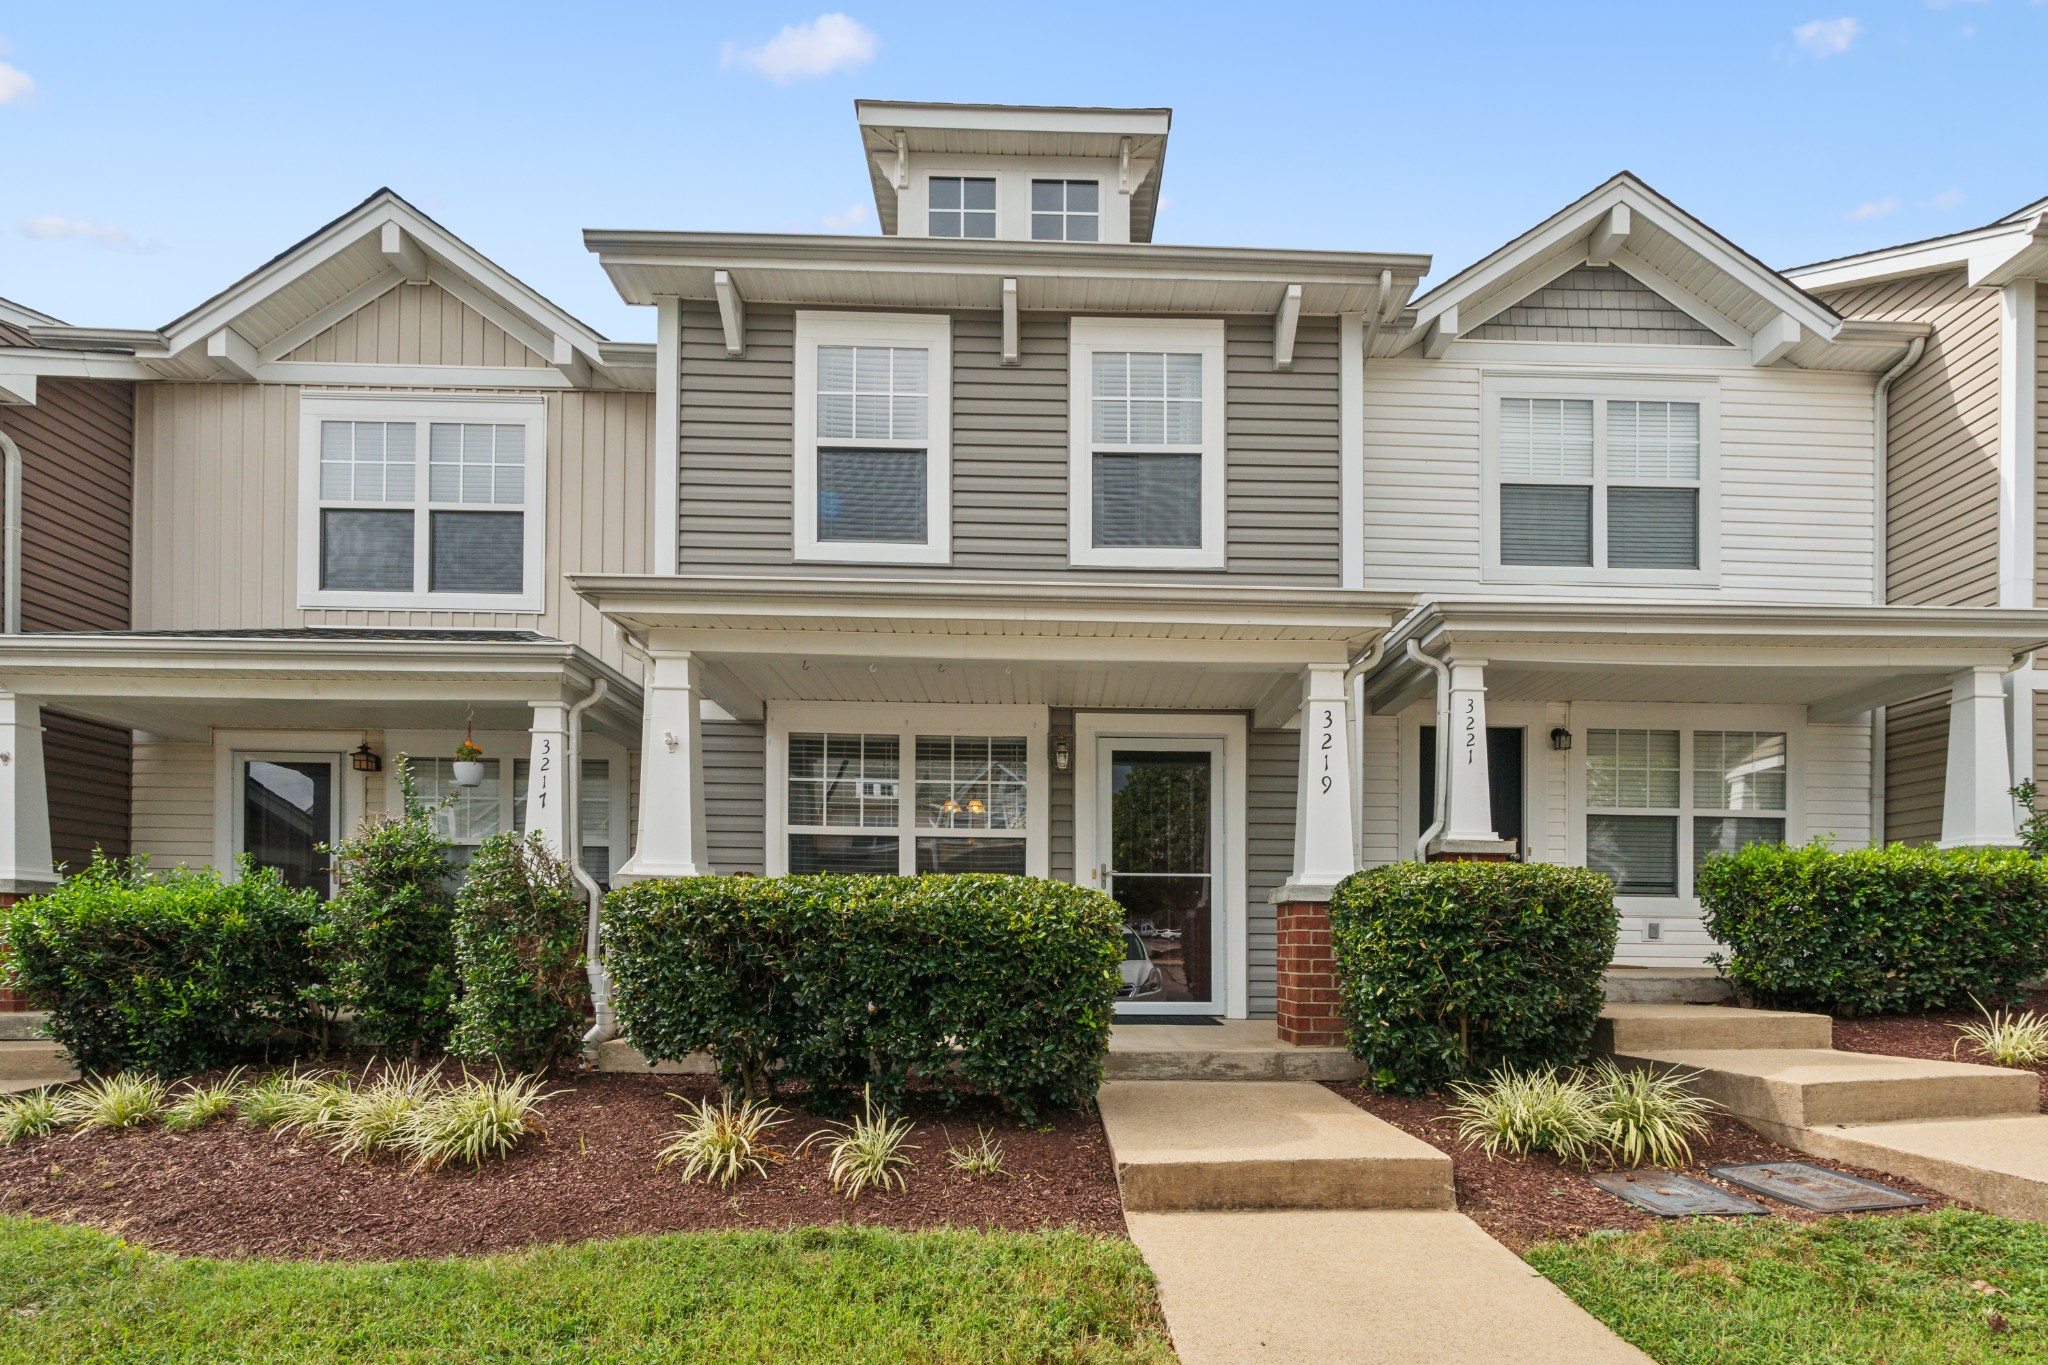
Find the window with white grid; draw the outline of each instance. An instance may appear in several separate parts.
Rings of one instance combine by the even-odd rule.
[[[1707,857],[1755,843],[1781,843],[1787,839],[1790,797],[1790,737],[1787,731],[1592,727],[1584,732],[1586,865],[1613,878],[1618,896],[1693,896],[1696,872]]]
[[[1219,567],[1223,561],[1222,324],[1076,319],[1072,321],[1075,509],[1071,556],[1077,564],[1143,567]]]

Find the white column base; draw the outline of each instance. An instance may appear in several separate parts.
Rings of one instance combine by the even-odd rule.
[[[36,699],[0,692],[0,893],[18,895],[33,894],[51,889],[59,880],[53,866],[40,705]]]
[[[558,858],[570,859],[567,804],[570,786],[564,761],[567,750],[567,707],[558,702],[534,704],[527,788],[523,818],[526,834],[539,834]]]
[[[1443,775],[1447,785],[1444,828],[1432,846],[1432,852],[1440,845],[1476,846],[1502,843],[1493,827],[1483,660],[1450,660],[1450,731],[1447,770]]]
[[[700,664],[688,653],[653,653],[645,685],[637,842],[632,855],[616,875],[615,881],[698,876],[712,873],[706,857],[705,811],[703,802]]]
[[[2007,721],[2008,709],[2002,669],[1978,668],[1954,676],[1952,687],[1942,830],[1937,847],[2020,847],[2013,798]]]

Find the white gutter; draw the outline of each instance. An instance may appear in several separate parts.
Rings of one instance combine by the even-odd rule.
[[[583,1037],[585,1047],[594,1047],[616,1036],[617,1026],[609,1002],[609,983],[599,958],[599,928],[602,905],[602,891],[581,865],[580,792],[581,778],[580,743],[582,715],[606,697],[609,689],[607,680],[599,677],[589,695],[569,709],[566,724],[566,762],[565,856],[575,881],[585,893],[588,909],[586,921],[586,961],[595,1017],[593,1026]]]
[[[1917,336],[1910,341],[1903,357],[1880,377],[1874,391],[1874,445],[1875,463],[1873,603],[1884,606],[1888,597],[1888,524],[1889,392],[1894,383],[1923,356],[1927,338]],[[1871,712],[1871,753],[1868,801],[1870,812],[1870,843],[1877,847],[1886,843],[1886,827],[1888,708],[1876,707]]]
[[[0,559],[0,574],[4,574],[4,604],[0,604],[0,633],[12,635],[22,631],[21,586],[21,562],[23,461],[19,446],[4,433],[0,433],[0,457],[4,457],[4,559]]]
[[[1407,658],[1429,668],[1437,675],[1436,740],[1434,760],[1435,778],[1432,824],[1418,836],[1416,847],[1416,861],[1427,862],[1427,847],[1441,831],[1445,816],[1450,720],[1450,671],[1447,665],[1424,652],[1414,639],[1404,642]]]

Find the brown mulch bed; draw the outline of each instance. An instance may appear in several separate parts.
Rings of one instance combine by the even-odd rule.
[[[1489,1157],[1478,1145],[1459,1140],[1445,1100],[1435,1096],[1407,1097],[1369,1093],[1355,1083],[1329,1082],[1325,1086],[1365,1110],[1446,1152],[1452,1159],[1458,1208],[1479,1223],[1488,1233],[1518,1253],[1539,1241],[1578,1238],[1598,1230],[1639,1230],[1667,1221],[1629,1204],[1591,1183],[1587,1173],[1547,1155]],[[1769,1216],[1807,1223],[1834,1215],[1811,1212],[1739,1190],[1707,1175],[1708,1166],[1787,1160],[1804,1161],[1878,1181],[1928,1199],[1928,1208],[1947,1207],[1959,1203],[1927,1187],[1887,1174],[1818,1159],[1771,1143],[1728,1117],[1718,1117],[1706,1142],[1696,1143],[1692,1161],[1680,1169],[1682,1173],[1748,1197],[1770,1209]]]
[[[711,1077],[586,1074],[561,1081],[539,1112],[547,1133],[478,1172],[412,1173],[392,1158],[347,1162],[225,1119],[188,1135],[152,1130],[55,1136],[0,1150],[0,1210],[88,1224],[164,1251],[184,1254],[357,1260],[478,1254],[636,1234],[847,1223],[906,1229],[956,1227],[1022,1230],[1070,1226],[1098,1234],[1125,1235],[1122,1211],[1100,1122],[1093,1112],[1056,1112],[1036,1127],[1023,1126],[977,1100],[948,1113],[929,1095],[913,1097],[908,1114],[917,1124],[907,1190],[868,1192],[850,1204],[830,1185],[823,1148],[728,1188],[683,1182],[676,1168],[654,1168],[663,1135],[679,1127],[677,1095],[716,1098]],[[972,1143],[980,1123],[1002,1142],[1010,1176],[979,1179],[951,1168],[945,1149]],[[775,1145],[790,1148],[827,1120],[795,1110]]]
[[[1973,1009],[1902,1016],[1834,1019],[1833,1042],[1837,1050],[1998,1065],[1967,1042],[1961,1042],[1955,1026],[1982,1021],[1981,1013]],[[2048,990],[2034,990],[2014,1009],[2048,1015]],[[2043,1110],[2048,1112],[2048,1063],[2029,1068],[2040,1078]]]

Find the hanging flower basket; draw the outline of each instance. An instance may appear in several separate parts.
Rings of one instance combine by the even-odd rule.
[[[483,761],[483,751],[471,741],[466,740],[457,747],[453,764],[454,785],[465,788],[474,788],[481,785],[485,776],[485,765]]]

